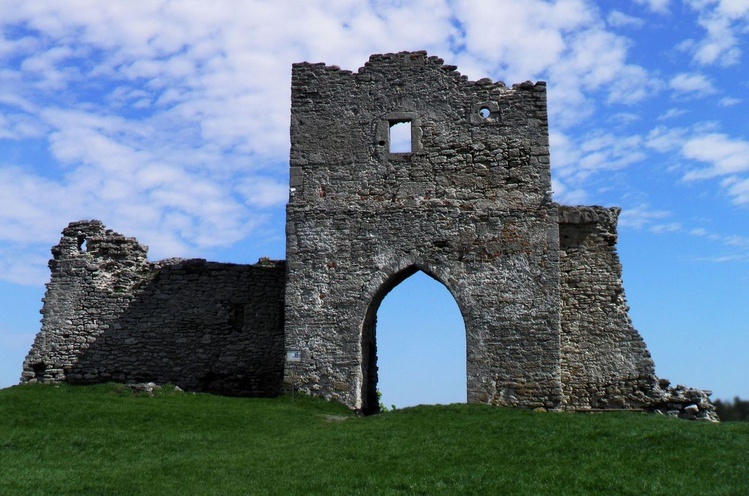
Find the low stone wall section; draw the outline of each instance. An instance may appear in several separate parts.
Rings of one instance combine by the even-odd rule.
[[[189,391],[204,391],[224,394],[261,396],[278,394],[282,387],[283,365],[283,302],[285,267],[284,262],[262,261],[254,266],[207,262],[201,259],[186,260],[172,259],[154,263],[147,262],[147,249],[135,240],[108,230],[97,220],[69,224],[49,263],[52,275],[44,300],[42,328],[24,364],[22,382],[53,382],[90,383],[110,381],[171,383]]]

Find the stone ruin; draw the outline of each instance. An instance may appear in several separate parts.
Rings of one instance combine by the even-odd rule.
[[[51,276],[44,301],[42,327],[24,364],[22,382],[137,382],[172,383],[186,390],[269,397],[291,385],[308,394],[336,400],[366,414],[378,411],[376,313],[386,293],[419,270],[443,284],[455,298],[466,325],[467,401],[515,407],[591,411],[627,409],[657,411],[687,418],[717,419],[707,391],[670,386],[656,377],[650,353],[629,319],[616,249],[618,208],[562,206],[552,201],[545,82],[509,86],[486,79],[470,81],[441,59],[420,52],[374,55],[355,73],[323,64],[295,63],[292,70],[290,188],[286,222],[287,260],[244,265],[173,259],[149,263],[144,246],[93,221],[71,222],[52,251]],[[395,143],[396,125],[406,129],[405,138]]]

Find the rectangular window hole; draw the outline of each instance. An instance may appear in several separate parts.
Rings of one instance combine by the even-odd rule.
[[[412,134],[411,127],[411,121],[402,121],[398,122],[390,122],[389,135],[389,153],[412,153],[412,145],[411,138]]]

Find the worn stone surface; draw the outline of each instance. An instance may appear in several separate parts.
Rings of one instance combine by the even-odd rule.
[[[302,390],[342,401],[366,412],[376,408],[376,311],[384,296],[403,279],[420,269],[444,284],[456,299],[466,324],[468,401],[550,409],[562,404],[559,346],[559,290],[557,208],[551,201],[545,83],[511,86],[484,80],[472,83],[437,58],[418,52],[373,56],[357,74],[320,64],[296,64],[292,72],[291,149],[291,195],[287,210],[286,348],[302,350],[302,362],[290,364]],[[411,122],[411,153],[390,153],[388,131],[393,123]]]
[[[597,207],[560,207],[560,285],[562,329],[561,338],[562,372],[566,405],[575,408],[641,408],[647,403],[656,382],[653,362],[639,334],[633,327],[628,312],[621,276],[621,267],[616,250],[618,209]]]
[[[106,229],[99,220],[71,223],[64,231],[60,243],[52,250],[54,257],[50,262],[51,280],[47,287],[43,310],[42,329],[24,363],[22,382],[67,381],[77,383],[89,383],[106,381],[171,383],[188,390],[228,394],[273,395],[281,391],[283,363],[283,309],[284,263],[268,261],[254,265],[219,264],[199,260],[169,260],[153,263],[147,261],[145,248],[135,240]]]
[[[472,82],[438,58],[422,52],[405,52],[373,56],[356,74],[323,64],[295,64],[292,71],[290,197],[287,207],[287,261],[248,266],[176,259],[151,263],[139,242],[105,229],[99,220],[70,223],[53,252],[40,332],[24,364],[22,381],[123,382],[173,383],[185,389],[235,394],[272,395],[281,391],[282,379],[307,393],[340,401],[367,414],[377,410],[376,312],[387,293],[410,275],[421,270],[448,287],[465,320],[468,401],[538,409],[600,410],[625,409],[649,410],[684,418],[716,420],[708,392],[670,385],[655,376],[653,360],[629,319],[616,249],[618,208],[560,206],[552,202],[545,84],[525,82],[511,87],[485,79]],[[390,128],[402,122],[410,126],[410,142],[396,152]],[[300,358],[284,364],[285,352]]]

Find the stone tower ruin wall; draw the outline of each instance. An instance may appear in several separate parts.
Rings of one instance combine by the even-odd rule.
[[[618,208],[560,206],[552,201],[545,83],[523,83],[511,87],[486,79],[472,82],[438,58],[422,52],[405,52],[374,56],[356,73],[323,64],[295,63],[292,73],[290,196],[287,208],[287,262],[263,260],[253,266],[178,259],[148,262],[146,247],[93,221],[71,222],[52,251],[41,329],[25,361],[21,382],[169,382],[188,390],[252,396],[280,395],[285,382],[311,394],[339,401],[366,414],[377,410],[377,364],[376,313],[386,293],[419,270],[441,282],[455,298],[466,325],[467,401],[530,408],[582,410],[613,409],[657,410],[693,418],[714,418],[707,392],[682,387],[672,388],[655,376],[654,363],[629,318],[616,249]],[[410,151],[391,151],[391,126],[405,122],[411,124]],[[288,352],[300,360],[286,361]]]
[[[376,407],[376,341],[374,319],[380,300],[398,281],[420,269],[445,285],[457,301],[466,325],[468,401],[552,408],[562,403],[559,346],[559,293],[557,207],[551,200],[545,83],[526,83],[509,88],[486,79],[473,83],[438,58],[419,52],[373,56],[356,74],[323,64],[295,64],[292,73],[291,147],[291,195],[287,210],[286,348],[302,351],[302,363],[288,365],[303,390],[341,401],[365,412]],[[388,132],[393,124],[405,121],[411,124],[411,153],[391,153]]]
[[[22,381],[89,383],[110,381],[171,383],[188,390],[241,395],[277,395],[282,389],[283,352],[283,293],[285,273],[284,263],[267,261],[254,265],[212,263],[201,259],[184,260],[174,259],[153,263],[146,261],[147,249],[136,241],[107,229],[99,221],[84,221],[69,224],[49,263],[52,274],[44,300],[42,328],[24,364]]]
[[[648,403],[648,398],[652,391],[655,374],[654,364],[642,338],[632,325],[629,315],[621,276],[622,268],[616,251],[618,208],[560,206],[559,218],[560,248],[561,346],[561,371],[566,403],[569,407],[602,409],[611,408],[639,408]]]

